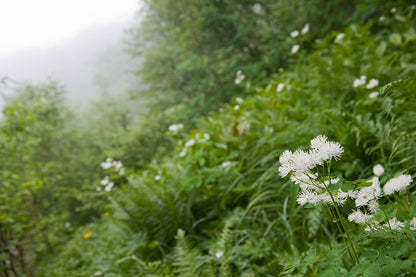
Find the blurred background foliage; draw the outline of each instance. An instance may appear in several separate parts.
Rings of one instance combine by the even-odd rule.
[[[278,157],[286,149],[294,150],[322,133],[345,147],[344,158],[334,167],[335,173],[347,179],[372,177],[372,167],[380,162],[386,170],[382,183],[398,173],[413,174],[415,163],[415,133],[416,7],[409,1],[344,1],[338,0],[288,1],[193,1],[147,0],[138,15],[139,23],[131,28],[127,47],[133,58],[144,59],[137,71],[139,89],[117,96],[104,95],[82,112],[73,112],[63,101],[64,91],[57,83],[21,86],[6,102],[0,124],[1,169],[0,200],[0,271],[3,276],[331,276],[335,273],[353,276],[391,276],[416,273],[415,240],[404,243],[402,237],[366,238],[358,250],[365,268],[354,267],[347,256],[340,235],[324,210],[303,208],[296,204],[298,189],[277,175]],[[100,166],[107,158],[123,162],[122,170]],[[364,75],[368,78],[366,84],[354,86],[354,81]],[[107,179],[115,185],[105,190],[101,181]],[[378,79],[379,85],[367,87],[370,79]],[[183,129],[168,129],[174,124],[183,124]],[[300,45],[297,53],[291,53],[294,45]],[[351,225],[358,236],[361,228]],[[413,201],[416,195],[411,187],[410,197]],[[290,36],[297,29],[298,37]]]

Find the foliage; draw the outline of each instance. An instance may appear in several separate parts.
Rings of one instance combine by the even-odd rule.
[[[14,119],[18,106],[6,110],[4,122],[20,131],[24,148],[17,149],[11,138],[16,134],[5,136],[5,145],[14,151],[6,152],[4,167],[17,173],[21,164],[14,156],[29,152],[25,169],[29,177],[27,184],[17,179],[12,190],[3,185],[1,197],[12,204],[1,224],[22,228],[18,234],[34,233],[33,242],[39,242],[42,228],[33,229],[34,219],[25,215],[31,210],[19,209],[26,203],[19,194],[34,191],[27,199],[39,197],[42,219],[64,226],[64,221],[49,217],[48,210],[52,202],[67,215],[61,198],[47,197],[55,183],[49,181],[59,172],[65,175],[65,189],[74,183],[74,193],[66,193],[62,199],[79,199],[82,213],[72,212],[71,240],[59,247],[59,254],[54,256],[45,251],[39,253],[49,258],[38,262],[37,276],[330,276],[334,274],[350,276],[376,276],[415,275],[415,236],[410,219],[416,216],[414,187],[380,200],[381,211],[373,215],[380,223],[395,218],[405,225],[398,229],[358,225],[346,220],[355,202],[351,200],[340,206],[338,217],[351,236],[348,240],[355,245],[356,259],[351,258],[342,234],[330,217],[331,211],[323,207],[297,206],[299,187],[279,176],[279,156],[286,150],[305,150],[310,140],[323,133],[332,141],[339,141],[344,150],[342,163],[331,164],[331,174],[341,179],[341,189],[367,185],[376,164],[381,164],[386,171],[379,177],[382,184],[401,174],[414,174],[415,154],[414,93],[416,86],[415,75],[415,8],[404,2],[387,3],[371,13],[372,1],[363,1],[354,6],[357,10],[337,9],[338,1],[329,1],[325,9],[312,10],[321,1],[279,2],[277,8],[269,1],[260,2],[262,16],[254,11],[255,2],[246,1],[216,1],[204,5],[200,2],[149,1],[148,35],[153,32],[154,40],[143,41],[153,47],[146,55],[153,71],[141,77],[153,83],[148,92],[158,92],[153,99],[161,107],[148,109],[153,117],[144,122],[137,119],[134,110],[113,100],[98,102],[92,115],[83,121],[79,130],[50,127],[65,109],[52,109],[54,117],[37,118],[27,124],[29,116]],[[78,170],[68,168],[57,158],[52,160],[53,170],[44,172],[43,154],[60,156],[47,147],[55,140],[71,141],[60,155],[67,154],[78,143],[86,148],[69,158],[75,165],[86,167]],[[282,42],[276,50],[271,40],[274,25],[262,22],[280,14],[286,23],[294,17],[294,11],[299,11],[299,18],[284,28],[278,39]],[[8,254],[21,244],[8,236],[2,250],[2,271],[15,275]],[[101,172],[98,165],[107,158],[122,160],[123,170],[101,165]],[[289,38],[290,31],[301,28],[310,21],[310,32],[296,38]],[[44,224],[47,235],[57,239],[60,229]],[[75,219],[79,215],[94,215],[96,220],[89,224]],[[103,191],[99,183],[104,177],[115,184]],[[350,24],[342,19],[353,12],[354,19],[365,23]],[[324,13],[337,11],[328,22],[319,20]],[[238,85],[233,82],[239,69],[245,77]],[[152,153],[173,147],[166,156]],[[37,127],[26,134],[23,123]],[[184,132],[178,126],[168,129],[169,123],[184,124]],[[242,19],[258,27],[252,29],[238,21]],[[290,54],[290,49],[297,44],[301,46],[296,53]],[[218,112],[207,113],[226,101]],[[4,169],[4,180],[14,180]],[[197,128],[189,131],[194,116]],[[250,48],[251,34],[256,47]],[[87,166],[82,161],[96,159]],[[198,119],[196,111],[207,116]],[[42,243],[37,249],[43,250],[47,243]],[[72,141],[77,134],[81,139]],[[391,12],[394,3],[397,11]],[[286,69],[277,73],[280,66]],[[64,115],[62,122],[71,116]]]

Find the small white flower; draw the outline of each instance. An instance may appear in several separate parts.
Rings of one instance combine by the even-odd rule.
[[[279,68],[278,72],[279,70],[279,73],[281,73],[285,70],[283,68]]]
[[[100,183],[103,187],[104,186],[108,185],[109,181],[109,177],[107,176],[105,176],[103,180],[100,181]]]
[[[378,164],[373,167],[373,172],[376,176],[380,176],[384,174],[385,170],[384,172],[384,167],[380,164]]]
[[[308,23],[306,24],[305,25],[301,31],[302,34],[305,34],[309,32],[310,23],[309,25]]]
[[[100,271],[96,271],[94,274],[94,276],[100,276],[104,273]]]
[[[118,171],[122,168],[122,164],[121,161],[114,161],[112,164],[112,166],[114,166],[116,171]]]
[[[65,224],[65,228],[69,228],[71,225],[71,223],[70,222],[66,222]]]
[[[365,84],[366,82],[366,77],[367,76],[363,75],[359,78],[361,79],[355,79],[353,85],[355,87],[357,87]]]
[[[187,147],[191,147],[190,146],[194,145],[195,141],[194,139],[191,139],[185,143],[186,148]]]
[[[242,81],[243,80],[245,79],[245,75],[243,75],[241,70],[240,70],[236,72],[235,84],[240,84]]]
[[[230,161],[226,161],[222,163],[221,166],[223,168],[227,167],[231,165],[231,162]]]
[[[343,33],[341,33],[337,35],[335,39],[337,41],[338,41],[342,40],[345,36],[345,34]]]
[[[383,189],[386,195],[390,195],[394,193],[399,191],[404,190],[408,187],[413,180],[412,179],[410,175],[401,175],[401,176],[394,178],[390,180],[385,184]]]
[[[184,150],[186,149],[182,150],[179,154],[180,157],[184,157],[186,154],[186,150]]]
[[[375,200],[370,200],[368,204],[368,207],[371,213],[373,213],[373,214],[379,211],[379,205],[377,201]]]
[[[371,79],[367,85],[366,87],[367,89],[371,89],[379,85],[379,81],[376,79]]]
[[[393,230],[399,230],[403,228],[405,226],[403,222],[398,221],[396,217],[389,219],[388,223],[384,224],[384,226],[391,228]]]
[[[239,97],[237,97],[236,100],[236,102],[241,104],[243,101],[243,99]]]
[[[238,111],[240,108],[240,106],[238,105],[236,105],[232,108],[236,111]]]
[[[210,139],[210,135],[208,133],[204,133],[203,137],[205,138],[203,139],[209,140]]]
[[[397,9],[395,8],[396,7],[392,8],[390,12],[392,13],[396,13]]]
[[[318,204],[320,201],[320,197],[316,194],[310,191],[306,190],[299,194],[299,195],[297,199],[297,203],[302,206],[308,203],[313,204]]]
[[[375,98],[379,96],[379,92],[377,91],[373,91],[375,92],[371,92],[369,95],[369,98]]]
[[[176,133],[181,129],[183,128],[183,124],[174,124],[168,127],[169,131]]]
[[[414,217],[410,222],[410,230],[414,231],[415,229],[416,231],[416,217]]]
[[[360,210],[356,210],[348,216],[348,220],[357,224],[365,224],[368,220],[372,218],[372,216],[361,212]]]
[[[300,46],[298,45],[294,45],[291,50],[291,53],[294,54],[300,49]]]
[[[113,189],[114,183],[112,182],[110,182],[105,188],[104,190],[108,192],[111,191],[112,187]]]
[[[378,21],[379,20],[381,22],[382,22],[386,19],[384,18],[386,17],[383,16],[379,17]]]
[[[222,251],[218,251],[218,253],[217,251],[215,255],[217,259],[218,258],[219,258],[223,256],[224,252]]]
[[[277,87],[276,92],[279,93],[284,89],[285,84],[283,83],[279,83]]]
[[[295,38],[299,36],[299,31],[297,30],[295,30],[291,32],[290,35],[292,38]]]
[[[102,188],[100,187],[96,187],[96,191],[102,191]]]
[[[158,181],[162,178],[161,177],[160,175],[156,175],[154,178],[154,180]]]

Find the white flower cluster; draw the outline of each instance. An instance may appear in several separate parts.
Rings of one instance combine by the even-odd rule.
[[[367,78],[365,75],[362,75],[359,79],[355,79],[353,83],[353,86],[356,87],[361,86],[365,84],[366,84]],[[366,86],[367,89],[372,89],[378,86],[379,85],[379,81],[376,79],[371,79],[367,85]]]
[[[297,44],[293,46],[291,50],[291,53],[294,54],[300,49],[300,46]]]
[[[241,70],[240,70],[236,72],[236,77],[234,82],[235,84],[239,84],[245,79],[245,75],[243,75]]]
[[[345,36],[345,34],[343,33],[341,33],[337,35],[335,39],[336,42],[338,42],[342,40]]]
[[[385,184],[383,189],[385,194],[388,195],[390,195],[394,193],[395,192],[397,192],[405,190],[410,184],[413,181],[410,175],[401,175],[397,177],[390,180]]]
[[[108,192],[111,191],[114,185],[114,183],[112,182],[110,182],[110,180],[108,176],[104,176],[106,177],[102,180],[100,182],[101,185],[104,186],[104,190]],[[96,189],[97,191],[101,191],[102,190],[101,187],[97,187]]]
[[[341,190],[338,178],[333,178],[330,176],[320,177],[318,173],[314,173],[313,170],[316,166],[323,166],[332,159],[336,160],[340,159],[344,151],[343,147],[339,143],[328,141],[326,136],[321,135],[311,140],[311,150],[307,151],[299,150],[292,152],[289,150],[284,151],[279,159],[281,165],[279,168],[279,174],[282,178],[290,174],[290,178],[294,183],[299,185],[301,189],[296,202],[301,205],[312,204],[344,205],[348,198],[355,202],[355,209],[348,217],[348,221],[360,224],[368,224],[368,230],[387,227],[391,229],[398,230],[404,227],[404,223],[397,220],[397,218],[391,218],[382,226],[377,222],[373,220],[373,215],[378,212],[380,208],[378,200],[383,197],[383,190],[385,195],[389,195],[400,191],[404,191],[411,184],[412,180],[411,175],[401,175],[392,179],[385,184],[382,190],[378,177],[384,174],[384,167],[378,164],[373,167],[373,172],[376,176],[361,185],[360,189],[345,191]],[[416,218],[413,218],[409,225],[412,230],[416,230]]]
[[[309,32],[310,24],[308,23],[306,24],[305,24],[300,33],[299,31],[297,30],[293,30],[295,31],[290,32],[290,36],[293,38],[294,38],[298,37],[301,32],[302,36],[303,35]]]
[[[168,130],[176,134],[181,128],[182,130],[184,126],[181,122],[180,124],[174,124],[169,126]]]
[[[120,171],[121,168],[122,170],[122,163],[119,161],[114,161],[110,158],[107,158],[106,161],[101,163],[100,165],[104,170],[108,169],[112,167],[114,167],[116,171]]]
[[[285,85],[284,83],[280,83],[277,85],[276,92],[279,93],[284,89]]]
[[[311,140],[311,150],[307,152],[306,151],[298,150],[293,153],[289,150],[287,150],[280,156],[279,160],[281,164],[279,168],[279,174],[282,178],[289,174],[292,181],[300,186],[301,190],[297,201],[300,205],[304,205],[308,203],[313,204],[326,203],[331,204],[335,201],[339,204],[344,204],[348,196],[348,194],[340,190],[331,196],[327,189],[328,185],[338,183],[339,179],[337,178],[322,181],[318,181],[319,177],[317,173],[312,173],[312,169],[319,165],[320,166],[324,165],[324,162],[329,161],[333,159],[338,160],[342,155],[344,150],[342,146],[336,142],[328,141],[326,136],[321,135]]]

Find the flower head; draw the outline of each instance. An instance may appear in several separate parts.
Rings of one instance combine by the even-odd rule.
[[[297,30],[295,30],[291,32],[290,35],[292,38],[297,38],[295,37],[299,36],[299,31]]]
[[[369,95],[369,98],[375,98],[379,96],[379,92],[377,91],[373,91],[375,92],[371,92]]]
[[[414,217],[410,222],[410,228],[412,231],[416,230],[416,217]]]
[[[385,226],[391,228],[393,230],[399,230],[403,228],[405,226],[403,222],[398,221],[396,217],[389,219],[388,223],[385,224]]]
[[[307,25],[306,23],[301,31],[302,34],[305,34],[309,32],[309,29],[310,25],[308,22]]]
[[[341,33],[337,35],[335,39],[337,41],[339,41],[343,39],[345,35],[344,33]]]
[[[380,176],[384,174],[384,167],[380,164],[378,164],[373,167],[373,172],[376,176]]]
[[[368,220],[372,218],[372,216],[362,212],[360,210],[356,210],[348,216],[348,220],[351,222],[353,222],[359,224],[365,224]]]
[[[284,89],[285,84],[283,83],[279,83],[276,89],[276,92],[279,93]]]
[[[367,76],[363,75],[359,78],[361,79],[355,79],[353,83],[353,86],[356,87],[363,85],[366,83],[366,77]]]
[[[298,45],[294,45],[291,50],[291,53],[294,54],[300,49],[300,46]]]
[[[367,85],[366,86],[367,89],[371,89],[379,85],[379,81],[376,79],[371,79]]]
[[[395,192],[401,191],[406,189],[410,184],[413,181],[410,175],[401,175],[398,177],[394,178],[390,180],[385,184],[383,189],[386,195],[390,195],[394,193]]]

